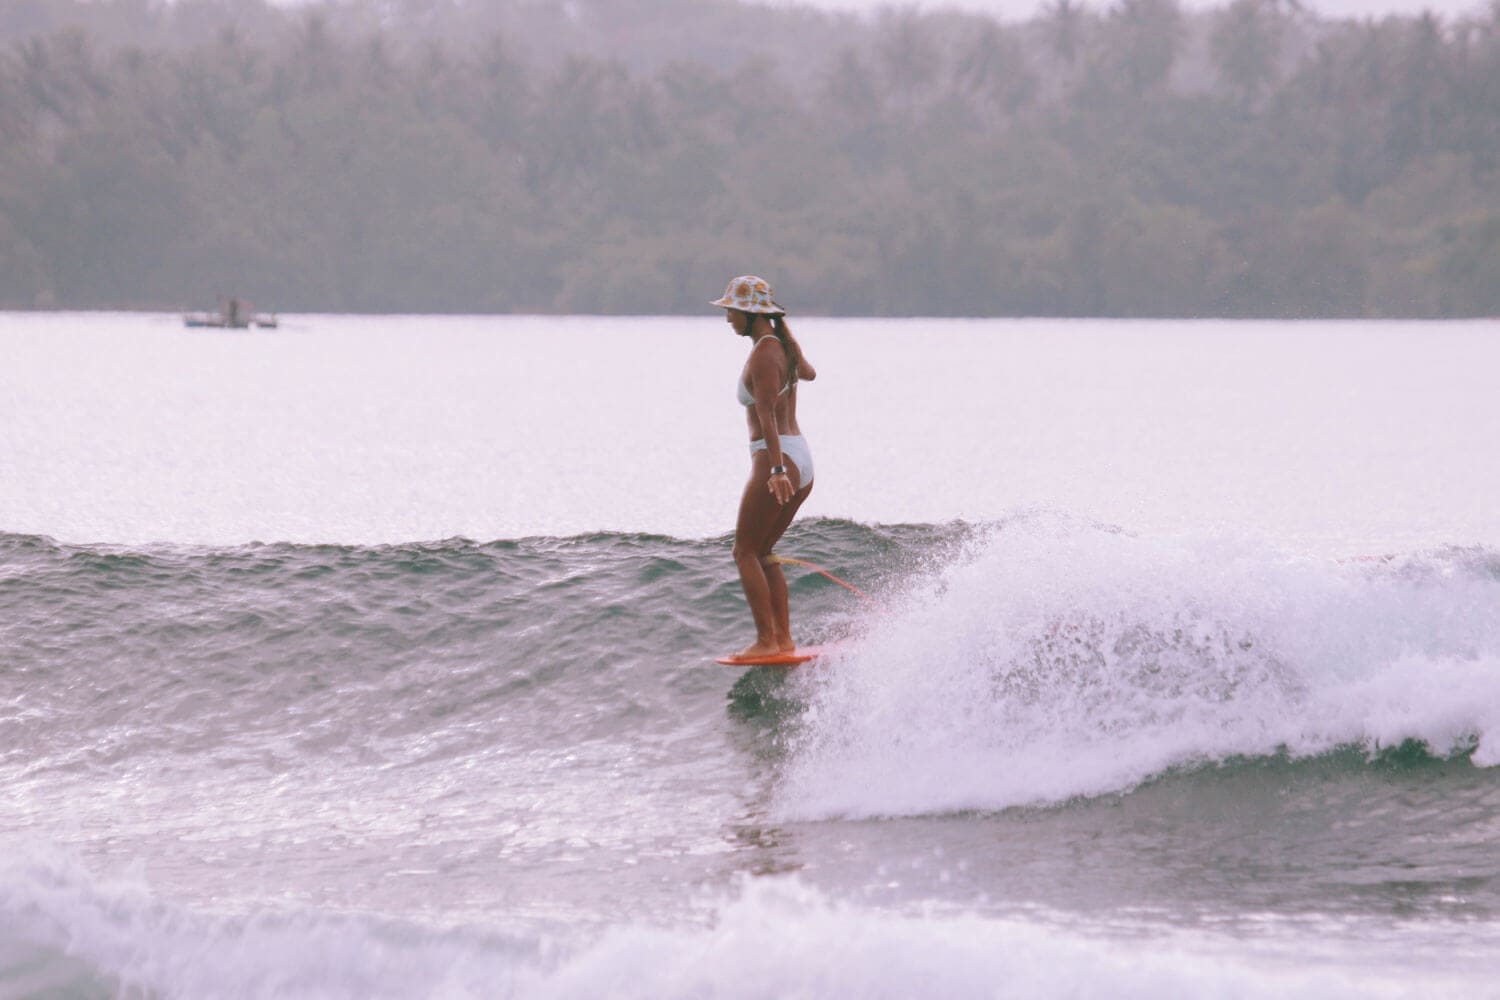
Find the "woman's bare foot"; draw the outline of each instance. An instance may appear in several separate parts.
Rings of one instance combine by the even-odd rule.
[[[766,657],[789,651],[790,647],[784,646],[775,642],[764,642],[759,641],[732,656],[733,659],[746,659]]]

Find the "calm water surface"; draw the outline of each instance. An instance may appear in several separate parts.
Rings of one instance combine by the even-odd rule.
[[[480,540],[622,529],[703,538],[729,529],[745,469],[743,420],[732,386],[746,349],[716,314],[697,318],[289,317],[279,332],[188,331],[171,316],[0,314],[0,459],[8,473],[0,511],[6,529],[83,542],[394,542],[462,536]],[[1025,509],[1052,509],[1137,530],[1194,531],[1221,525],[1349,555],[1416,546],[1500,541],[1500,463],[1493,461],[1500,420],[1492,392],[1500,345],[1496,324],[850,320],[810,319],[795,324],[822,376],[800,399],[820,478],[807,513],[876,523],[986,521]]]

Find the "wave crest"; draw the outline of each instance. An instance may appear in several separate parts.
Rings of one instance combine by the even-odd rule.
[[[906,596],[866,622],[865,635],[843,662],[809,680],[809,707],[792,739],[781,804],[792,818],[893,815],[1059,803],[1070,798],[1122,792],[1170,769],[1280,753],[1308,757],[1351,745],[1372,751],[1416,739],[1438,754],[1465,753],[1480,765],[1500,763],[1500,581],[1493,552],[1469,549],[1346,563],[1307,559],[1252,540],[1224,536],[1163,542],[1045,517],[996,525],[953,564],[915,584]]]

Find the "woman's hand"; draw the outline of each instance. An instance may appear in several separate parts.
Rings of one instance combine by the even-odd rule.
[[[773,495],[779,504],[783,505],[793,498],[795,491],[793,484],[787,473],[778,473],[770,476],[767,482],[768,491]]]

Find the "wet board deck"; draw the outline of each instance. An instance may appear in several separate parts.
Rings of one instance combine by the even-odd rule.
[[[748,658],[741,658],[733,655],[715,658],[718,664],[734,667],[769,666],[780,667],[793,667],[831,655],[839,648],[833,644],[800,646],[791,652]]]

